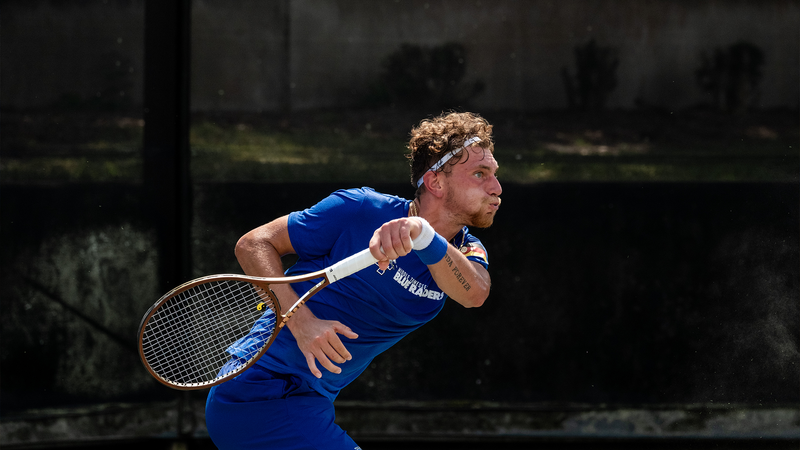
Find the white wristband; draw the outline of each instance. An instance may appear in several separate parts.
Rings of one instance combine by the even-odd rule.
[[[448,249],[448,243],[442,236],[438,234],[428,222],[421,218],[419,218],[422,225],[422,231],[415,241],[412,247],[415,253],[425,265],[429,265],[436,264],[444,258]]]
[[[422,250],[428,247],[434,238],[436,233],[432,226],[425,219],[421,217],[415,217],[420,223],[422,227],[422,230],[415,240],[413,240],[413,244],[412,248],[415,250]]]

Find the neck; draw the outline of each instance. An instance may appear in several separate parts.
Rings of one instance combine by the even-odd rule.
[[[412,203],[409,210],[409,216],[418,216],[424,218],[434,229],[439,234],[449,241],[453,239],[462,228],[464,224],[453,223],[453,221],[448,219],[449,216],[446,209],[440,203],[435,201],[435,198],[427,199],[424,196],[416,198]]]

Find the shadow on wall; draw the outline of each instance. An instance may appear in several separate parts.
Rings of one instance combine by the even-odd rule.
[[[393,105],[403,107],[424,107],[447,109],[458,107],[465,107],[471,100],[484,91],[486,85],[480,80],[468,83],[463,80],[467,71],[467,52],[464,46],[458,43],[447,43],[439,46],[425,47],[405,43],[397,50],[386,57],[381,63],[382,69],[379,81],[373,85],[365,103],[375,106]]]
[[[757,104],[759,93],[759,84],[762,78],[762,67],[764,63],[764,52],[758,47],[748,42],[738,42],[725,48],[715,47],[712,56],[705,52],[701,55],[701,65],[695,72],[696,80],[703,91],[710,95],[712,106],[719,110],[741,114]]]
[[[562,70],[562,76],[567,97],[569,109],[576,110],[597,112],[604,109],[608,98],[617,85],[616,69],[619,63],[618,50],[610,47],[597,46],[594,38],[584,45],[575,47],[574,51],[576,66],[576,77],[571,76],[566,66]]]

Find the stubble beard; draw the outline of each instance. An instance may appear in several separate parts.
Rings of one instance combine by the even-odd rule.
[[[467,211],[463,211],[461,206],[456,199],[456,195],[452,190],[448,190],[445,200],[445,206],[451,211],[457,211],[456,216],[459,222],[467,226],[481,229],[488,228],[493,224],[495,213],[493,212],[488,213],[484,211],[489,204],[488,200],[480,204],[476,211],[472,212]]]

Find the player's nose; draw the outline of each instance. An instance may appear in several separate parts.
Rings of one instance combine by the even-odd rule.
[[[492,176],[492,181],[488,186],[488,193],[491,195],[495,196],[499,196],[502,192],[502,187],[497,177],[496,176]]]

